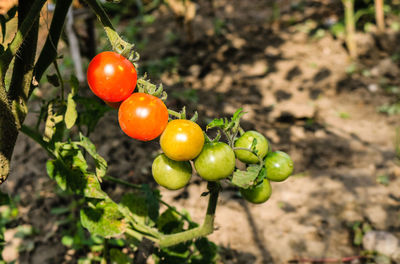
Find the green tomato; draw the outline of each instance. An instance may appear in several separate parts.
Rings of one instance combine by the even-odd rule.
[[[220,142],[214,143],[208,143],[204,145],[202,151],[199,155],[195,160],[194,164],[197,172],[202,178],[208,181],[216,181],[225,178],[229,176],[233,173],[235,166],[235,155],[232,149],[226,143]]]
[[[264,179],[262,183],[257,185],[257,186],[247,189],[240,189],[240,192],[243,197],[248,201],[252,203],[259,204],[263,203],[267,201],[271,195],[272,190],[271,187],[270,182],[266,179]]]
[[[256,131],[246,131],[242,136],[237,139],[235,143],[235,147],[245,148],[250,149],[252,145],[253,140],[256,139],[256,143],[255,148],[257,150],[257,154],[263,159],[268,152],[268,145],[269,147],[268,141],[264,136]],[[241,161],[248,164],[254,164],[260,162],[256,155],[249,151],[245,150],[235,150],[236,157]]]
[[[293,170],[293,162],[289,155],[284,152],[280,151],[276,151],[274,152],[270,152],[265,159],[265,166],[266,170],[267,178],[272,181],[279,181],[277,182],[283,181],[289,177],[292,174]]]
[[[152,167],[152,173],[153,177],[158,184],[168,189],[172,190],[176,190],[181,188],[185,186],[189,181],[191,177],[192,173],[192,167],[188,161],[175,161],[168,158],[165,154],[160,154],[162,155],[157,156],[153,162]]]

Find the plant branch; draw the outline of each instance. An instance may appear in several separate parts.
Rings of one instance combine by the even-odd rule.
[[[56,60],[57,54],[57,48],[58,44],[64,25],[66,16],[69,8],[73,0],[63,0],[61,1],[57,1],[54,12],[52,21],[50,26],[48,35],[45,43],[42,49],[38,59],[35,65],[34,76],[37,82],[41,81],[42,76],[51,63]],[[29,95],[30,95],[35,87],[34,85],[31,85]]]
[[[166,235],[163,236],[158,243],[161,247],[167,247],[175,245],[196,238],[209,235],[214,231],[214,220],[215,214],[220,188],[219,184],[216,182],[208,182],[208,188],[210,193],[207,210],[203,224],[200,226],[189,230],[174,234]]]

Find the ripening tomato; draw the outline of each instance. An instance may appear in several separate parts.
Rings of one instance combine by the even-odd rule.
[[[167,126],[162,134],[160,138],[160,144],[163,151],[170,159],[177,161],[186,161],[191,160],[198,156],[202,149],[204,144],[204,135],[202,130],[199,125],[192,121],[188,120],[181,119],[177,119],[169,122]]]
[[[252,145],[254,139],[256,139],[255,149],[257,150],[257,154],[262,160],[268,152],[268,144],[269,146],[267,139],[263,135],[256,131],[246,131],[242,136],[237,139],[235,143],[235,147],[250,149]],[[260,162],[256,155],[249,151],[243,150],[235,150],[236,157],[241,161],[248,164],[254,164]]]
[[[266,202],[270,197],[272,191],[270,183],[267,179],[264,179],[263,182],[254,187],[246,189],[240,189],[240,192],[243,197],[244,198],[248,201],[252,203],[258,204]]]
[[[292,173],[293,171],[293,162],[289,155],[284,152],[280,151],[276,151],[268,154],[264,161],[265,165],[267,178],[272,181],[278,181],[278,182],[286,180]]]
[[[123,101],[118,111],[118,118],[121,129],[129,136],[135,139],[146,141],[152,140],[160,135],[164,130],[168,123],[168,110],[162,100],[157,97],[143,93],[134,93],[129,97]]]
[[[233,173],[235,166],[235,155],[232,149],[228,144],[221,142],[214,142],[205,144],[200,154],[196,159],[194,163],[197,172],[199,176],[208,181],[215,181],[229,177]]]
[[[175,161],[168,158],[165,154],[160,154],[162,155],[157,156],[153,162],[152,167],[152,173],[153,177],[158,184],[168,189],[172,190],[176,190],[181,188],[185,186],[189,181],[191,177],[192,173],[192,167],[188,161]]]
[[[89,64],[87,72],[87,78],[90,89],[92,90],[94,94],[103,100],[109,102],[119,102],[124,100],[131,95],[135,88],[137,81],[137,73],[135,67],[128,59],[117,53],[108,51],[97,54]]]

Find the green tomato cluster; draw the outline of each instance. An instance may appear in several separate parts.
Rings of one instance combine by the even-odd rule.
[[[247,131],[235,141],[235,147],[239,149],[235,151],[236,157],[241,161],[247,164],[254,164],[262,162],[262,164],[265,168],[266,172],[265,178],[257,184],[247,189],[240,189],[240,192],[243,198],[250,202],[258,204],[266,202],[271,195],[272,191],[270,181],[280,182],[285,180],[293,173],[293,162],[289,155],[284,152],[280,151],[269,152],[269,144],[267,139],[263,135],[256,131]]]
[[[247,189],[243,188],[239,188],[242,197],[248,201],[257,204],[263,203],[269,199],[272,191],[270,181],[280,182],[285,180],[293,173],[293,162],[289,155],[281,151],[270,151],[269,142],[263,135],[256,131],[251,130],[244,133],[233,142],[234,148],[223,142],[212,142],[201,144],[202,148],[199,154],[188,156],[187,159],[181,159],[181,155],[175,155],[180,158],[174,158],[173,154],[179,151],[178,142],[173,142],[169,148],[164,147],[172,140],[165,140],[166,136],[162,136],[162,142],[161,146],[165,153],[157,156],[152,165],[152,173],[155,180],[159,185],[171,190],[176,190],[185,186],[190,180],[192,173],[192,168],[189,159],[193,161],[194,168],[197,174],[206,181],[216,181],[224,179],[230,179],[236,167],[236,158],[247,165],[258,164],[265,168],[265,177]],[[198,138],[188,143],[186,147],[197,146],[196,140],[203,140]],[[182,129],[179,129],[180,133],[182,133]]]

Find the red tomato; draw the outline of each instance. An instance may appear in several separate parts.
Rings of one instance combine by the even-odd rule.
[[[133,64],[127,59],[118,53],[107,51],[98,54],[93,58],[88,67],[87,74],[87,78],[89,86],[93,93],[104,101],[111,102],[119,102],[125,100],[134,91],[137,81],[137,73]]]
[[[143,93],[134,93],[125,100],[124,100],[119,108],[118,115],[119,123],[122,130],[129,136],[135,139],[146,141],[152,140],[160,135],[164,130],[168,123],[168,110],[162,100],[157,97]]]

